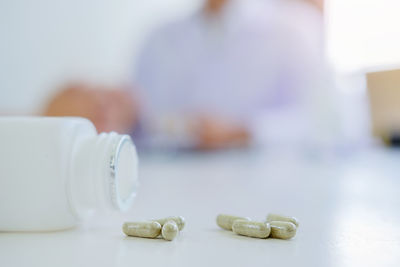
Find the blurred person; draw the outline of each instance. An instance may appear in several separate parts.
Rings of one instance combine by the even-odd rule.
[[[331,82],[328,77],[323,56],[322,29],[322,12],[314,6],[322,1],[316,0],[312,3],[300,0],[260,1],[206,0],[202,8],[189,17],[171,23],[155,31],[150,37],[143,49],[137,67],[136,80],[139,86],[142,103],[142,126],[149,143],[155,145],[191,146],[208,149],[247,145],[254,141],[259,143],[284,142],[291,139],[297,141],[320,138],[322,128],[329,132],[330,98],[328,90]]]
[[[71,83],[65,86],[54,95],[50,97],[48,102],[44,108],[42,115],[47,116],[75,116],[84,117],[92,121],[98,132],[106,132],[115,131],[119,133],[130,133],[135,126],[138,116],[138,105],[130,91],[119,88],[109,88],[105,86],[94,86],[81,82],[76,83]]]

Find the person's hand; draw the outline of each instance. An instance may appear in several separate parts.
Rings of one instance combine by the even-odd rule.
[[[130,92],[122,90],[117,90],[101,87],[94,87],[81,83],[77,83],[66,86],[50,100],[44,110],[43,115],[48,116],[74,116],[85,117],[93,122],[98,132],[103,132],[116,131],[120,133],[126,133],[133,128],[137,121],[138,113],[138,106]]]
[[[195,120],[191,128],[192,133],[198,141],[197,148],[207,150],[212,149],[216,149],[234,147],[240,147],[247,146],[250,141],[250,134],[248,130],[243,126],[229,121],[221,118],[209,117],[202,116]]]
[[[205,9],[206,13],[213,14],[219,14],[224,7],[226,6],[229,1],[230,0],[207,0],[205,3]]]
[[[127,90],[104,90],[103,95],[104,99],[103,100],[105,104],[104,107],[104,121],[103,128],[105,132],[114,131],[121,133],[127,133],[132,130],[133,130],[137,123],[139,118],[139,103],[132,93]]]

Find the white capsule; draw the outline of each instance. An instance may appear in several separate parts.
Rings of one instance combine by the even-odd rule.
[[[173,216],[169,217],[160,219],[152,220],[153,221],[157,222],[162,226],[169,221],[175,221],[176,225],[177,225],[179,230],[181,231],[184,227],[185,225],[185,221],[184,217],[180,216]]]
[[[269,213],[266,219],[267,222],[276,221],[281,221],[290,222],[294,224],[297,228],[299,225],[299,224],[298,220],[294,217],[285,216],[276,214],[273,214]]]
[[[123,224],[123,231],[126,235],[130,236],[148,238],[155,238],[160,235],[161,231],[161,226],[158,222],[150,221],[148,222],[127,222]]]
[[[246,236],[250,237],[261,238],[266,238],[270,235],[271,229],[269,223],[261,222],[257,222],[245,220],[235,220],[232,227],[233,232],[237,234]]]
[[[161,232],[162,236],[165,240],[172,241],[177,235],[179,231],[179,229],[175,221],[171,220],[169,221],[168,221],[162,226],[162,230]]]
[[[235,221],[238,220],[243,220],[250,221],[250,218],[245,217],[241,217],[224,214],[219,214],[216,219],[217,224],[222,228],[228,230],[232,230],[232,226]]]
[[[273,238],[284,239],[288,239],[293,238],[296,234],[297,228],[294,224],[290,222],[280,221],[271,221],[270,224],[271,230],[270,237]]]

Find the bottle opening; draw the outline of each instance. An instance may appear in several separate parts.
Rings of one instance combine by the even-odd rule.
[[[111,166],[112,174],[114,181],[114,185],[111,190],[113,201],[116,208],[120,210],[127,210],[130,206],[136,194],[138,183],[138,160],[136,150],[134,145],[129,136],[123,135],[117,144],[111,160]]]

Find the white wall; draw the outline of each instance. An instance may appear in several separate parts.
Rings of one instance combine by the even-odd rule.
[[[10,0],[0,2],[0,112],[18,113],[37,112],[47,98],[60,84],[71,79],[79,79],[112,84],[127,81],[133,71],[133,63],[143,41],[146,36],[154,27],[177,17],[186,15],[199,5],[203,0],[112,0]]]

